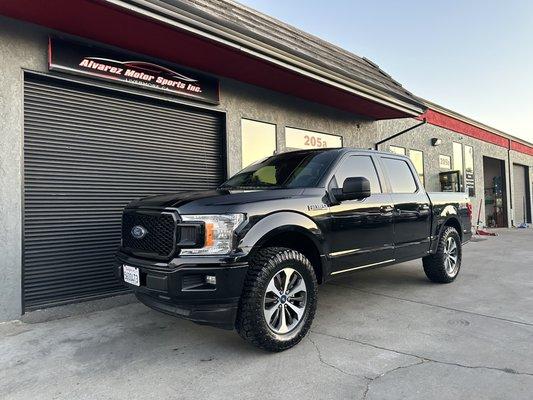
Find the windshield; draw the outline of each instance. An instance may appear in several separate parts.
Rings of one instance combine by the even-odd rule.
[[[330,151],[306,151],[302,152],[296,152],[284,153],[270,157],[249,166],[239,172],[223,184],[220,188],[251,189],[262,189],[286,187],[315,187],[324,173],[336,156],[336,152]]]

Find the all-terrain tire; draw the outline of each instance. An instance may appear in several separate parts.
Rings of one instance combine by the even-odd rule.
[[[461,267],[462,255],[462,248],[460,235],[454,227],[445,227],[439,239],[436,253],[427,256],[423,258],[423,267],[427,278],[433,282],[440,283],[449,283],[455,280]],[[456,253],[456,263],[452,271],[447,264],[446,259],[448,256],[447,251],[450,241],[454,242],[457,250]]]
[[[280,247],[270,247],[259,250],[251,259],[249,269],[245,278],[244,285],[236,321],[236,330],[241,337],[255,346],[268,351],[277,352],[286,350],[294,346],[302,340],[309,330],[315,315],[317,303],[317,281],[314,270],[310,262],[303,254],[291,249]],[[278,334],[269,327],[263,311],[265,294],[269,283],[277,273],[285,268],[291,268],[297,271],[305,282],[307,297],[305,304],[305,310],[302,317],[294,329],[284,334]]]

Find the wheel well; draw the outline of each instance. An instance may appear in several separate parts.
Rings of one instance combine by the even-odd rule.
[[[303,254],[310,262],[314,269],[317,280],[319,284],[323,282],[322,263],[320,254],[314,242],[304,234],[296,232],[285,231],[268,239],[263,243],[261,244],[261,248],[270,247],[283,247],[295,250]]]
[[[461,226],[459,222],[456,218],[450,218],[445,222],[444,227],[448,226],[451,227],[455,228],[462,240],[462,238],[463,234]]]

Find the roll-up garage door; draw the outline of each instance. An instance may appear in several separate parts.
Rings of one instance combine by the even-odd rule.
[[[527,197],[526,182],[526,167],[518,164],[513,164],[513,200],[514,222],[515,225],[518,225],[527,221],[527,204],[529,200]]]
[[[24,300],[27,309],[64,303],[116,293],[124,289],[114,280],[112,265],[115,252],[120,242],[121,210],[131,199],[154,194],[215,188],[225,177],[225,159],[223,145],[223,117],[218,113],[127,95],[101,89],[27,76],[24,93]]]

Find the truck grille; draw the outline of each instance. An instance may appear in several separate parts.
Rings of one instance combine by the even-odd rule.
[[[147,257],[165,258],[169,258],[174,252],[176,240],[176,219],[174,215],[170,213],[163,213],[158,211],[138,210],[125,210],[123,214],[122,223],[122,244],[124,248],[134,254]],[[140,232],[142,237],[135,237],[133,233],[135,226],[138,234]]]

